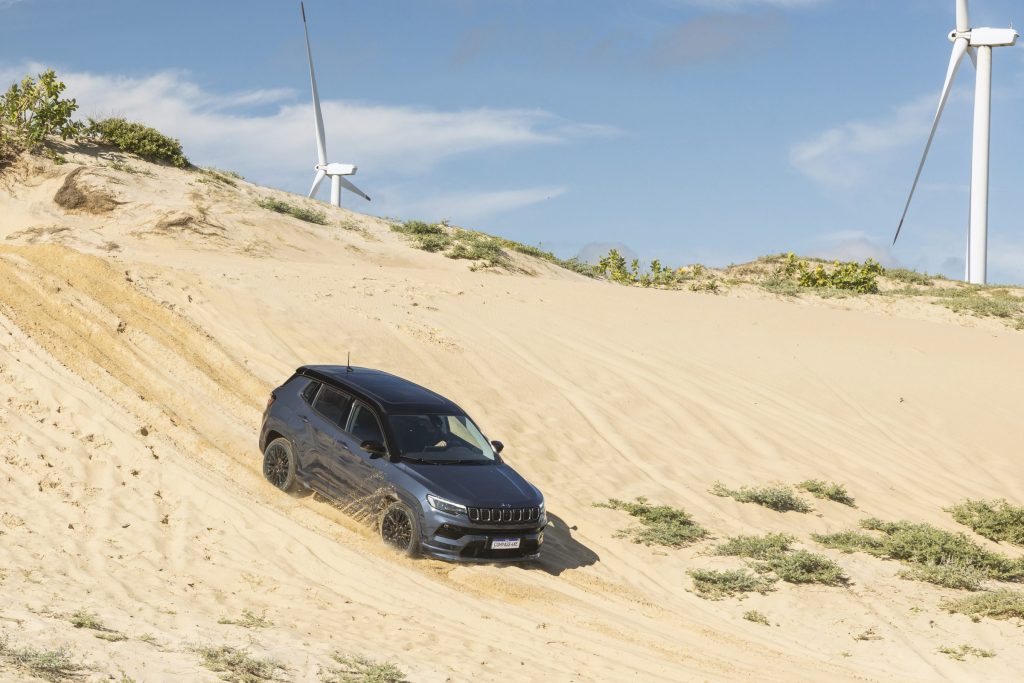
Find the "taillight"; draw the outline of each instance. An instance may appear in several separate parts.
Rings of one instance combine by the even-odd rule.
[[[276,394],[272,392],[269,397],[266,406],[267,410],[268,409],[272,406],[276,399]]]

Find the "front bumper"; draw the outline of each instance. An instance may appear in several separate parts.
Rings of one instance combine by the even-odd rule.
[[[526,524],[491,525],[473,523],[462,517],[445,516],[451,519],[443,521],[432,520],[425,525],[421,546],[422,552],[433,557],[450,561],[495,563],[502,562],[521,562],[539,559],[547,519],[543,515],[539,520]],[[519,538],[521,547],[515,549],[495,549],[491,547],[493,539]]]

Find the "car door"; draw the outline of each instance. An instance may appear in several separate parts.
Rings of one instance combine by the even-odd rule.
[[[309,418],[315,400],[322,383],[316,380],[308,380],[304,388],[299,392],[298,399],[295,403],[295,412],[288,419],[294,453],[297,461],[298,469],[302,474],[303,478],[307,478],[314,451],[312,443],[312,431],[310,427]]]
[[[343,462],[347,470],[346,478],[360,497],[369,497],[385,483],[383,470],[388,463],[387,457],[374,455],[362,449],[360,445],[366,441],[385,442],[380,420],[371,407],[366,403],[356,400],[350,412],[343,437],[347,442],[348,447],[344,452]]]
[[[336,388],[325,384],[317,394],[307,420],[310,445],[310,456],[306,472],[312,482],[319,482],[327,493],[344,493],[349,486],[339,475],[343,472],[338,463],[349,447],[347,442],[342,437],[342,428],[347,422],[353,401],[352,397]]]

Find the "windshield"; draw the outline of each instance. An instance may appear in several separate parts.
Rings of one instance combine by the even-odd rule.
[[[490,463],[496,460],[495,452],[475,424],[466,415],[449,415],[431,414],[427,415],[392,415],[388,417],[400,454],[407,459],[439,464],[466,463]]]

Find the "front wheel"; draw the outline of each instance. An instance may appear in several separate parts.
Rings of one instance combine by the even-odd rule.
[[[278,488],[286,492],[292,492],[297,488],[296,475],[296,466],[293,449],[287,439],[282,437],[273,440],[266,448],[264,453],[263,468],[264,475],[269,482]]]
[[[379,521],[379,530],[382,540],[388,545],[394,548],[407,557],[414,557],[419,553],[420,537],[420,531],[418,521],[415,515],[404,503],[394,502],[385,508],[381,514]]]

